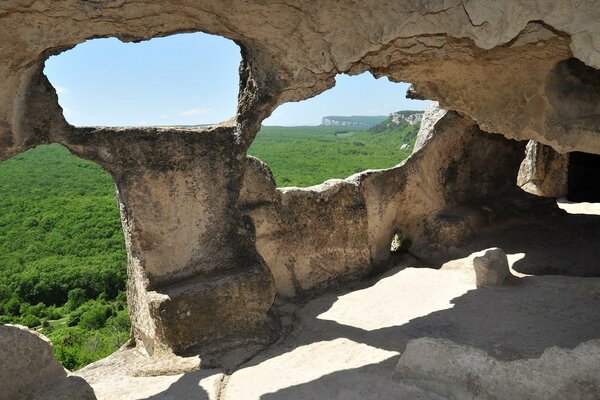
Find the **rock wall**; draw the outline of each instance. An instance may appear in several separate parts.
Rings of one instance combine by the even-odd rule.
[[[262,120],[279,104],[311,97],[334,85],[334,76],[341,72],[354,74],[369,70],[377,75],[414,83],[413,96],[438,100],[444,108],[456,110],[478,122],[484,131],[497,132],[516,139],[534,139],[564,151],[574,150],[600,153],[597,76],[600,65],[600,51],[597,46],[600,11],[594,1],[581,1],[575,8],[569,0],[549,1],[508,0],[475,2],[462,0],[436,1],[411,1],[364,0],[358,3],[332,0],[318,2],[300,1],[266,2],[233,0],[227,2],[174,0],[152,3],[143,0],[79,2],[75,0],[53,1],[14,0],[0,5],[0,35],[3,39],[0,91],[0,160],[36,145],[57,139],[65,124],[56,100],[39,77],[45,59],[90,38],[113,36],[125,41],[143,40],[180,32],[202,31],[227,37],[239,43],[243,52],[242,84],[238,119],[243,129],[245,119]],[[241,137],[252,141],[255,131],[242,129]]]
[[[529,141],[526,148],[525,158],[522,163],[519,172],[517,183],[522,189],[530,193],[540,196],[559,198],[567,195],[568,189],[568,182],[569,154],[560,154],[550,147],[534,141]]]
[[[366,171],[342,180],[330,180],[320,185],[307,188],[276,188],[268,167],[258,160],[249,157],[240,198],[240,208],[254,220],[257,248],[273,274],[279,295],[290,297],[333,287],[342,282],[363,277],[385,264],[389,257],[392,238],[398,232],[412,243],[410,252],[424,258],[434,258],[450,251],[495,222],[518,216],[545,212],[553,208],[550,203],[521,192],[516,185],[517,175],[524,151],[524,143],[485,133],[473,121],[454,112],[447,112],[434,105],[425,113],[424,122],[418,136],[419,149],[401,165],[385,170]]]

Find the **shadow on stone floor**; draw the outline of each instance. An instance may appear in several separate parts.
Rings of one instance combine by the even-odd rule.
[[[553,346],[571,349],[584,342],[600,338],[600,279],[588,279],[554,276],[520,278],[515,285],[471,290],[451,300],[452,307],[413,319],[404,324],[371,330],[363,329],[329,320],[318,319],[319,315],[330,309],[339,296],[328,296],[311,302],[298,312],[299,325],[288,337],[244,365],[242,369],[254,368],[255,380],[269,380],[260,364],[281,356],[284,366],[286,354],[303,346],[342,338],[379,349],[403,353],[409,340],[421,337],[442,338],[481,349],[501,360],[515,360],[538,357],[547,349]],[[288,386],[269,393],[262,394],[260,398],[267,400],[320,399],[324,398],[349,400],[374,398],[385,399],[397,398],[399,387],[392,377],[399,355],[392,355],[384,361],[332,372],[304,383]],[[195,371],[184,375],[166,390],[144,400],[197,399],[210,399],[209,394],[198,383],[215,371]],[[228,400],[242,398],[232,394],[223,398]],[[346,356],[342,353],[331,355],[335,358]],[[320,353],[314,353],[315,360],[320,358]],[[291,376],[296,373],[292,368],[288,372]]]
[[[402,353],[410,339],[425,337],[446,339],[483,350],[501,361],[512,361],[540,357],[545,350],[554,346],[571,349],[592,339],[600,339],[600,310],[597,306],[600,301],[600,279],[588,279],[554,276],[520,278],[514,285],[503,287],[471,290],[451,301],[453,307],[413,319],[405,324],[370,331],[316,318],[332,306],[337,297],[315,301],[307,306],[309,312],[300,316],[300,326],[286,340],[250,362],[243,367],[257,366],[256,374],[260,374],[260,363],[284,355],[300,346],[343,338],[377,348]],[[308,382],[280,389],[274,392],[262,394],[261,399],[313,399],[321,398],[349,400],[367,398],[396,399],[398,389],[392,377],[399,356],[393,356],[380,363],[370,364],[357,368],[339,370]]]
[[[206,370],[200,370],[186,373],[168,388],[162,392],[156,394],[139,400],[209,400],[210,398],[205,389],[200,386],[200,381],[214,374],[214,371]]]
[[[514,285],[497,288],[483,288],[469,291],[451,301],[452,308],[433,312],[425,316],[413,319],[405,324],[370,331],[316,317],[330,308],[335,301],[322,302],[308,314],[301,317],[303,321],[313,320],[292,333],[286,341],[298,346],[342,337],[382,349],[403,352],[409,339],[421,337],[441,338],[482,349],[500,360],[512,360],[538,357],[549,347],[573,348],[583,342],[600,337],[600,279],[584,280],[572,277],[545,276],[519,278]],[[290,348],[286,346],[280,354],[284,353]]]
[[[433,268],[453,259],[465,257],[475,252],[492,247],[501,247],[507,254],[526,253],[526,257],[516,262],[512,267],[518,272],[530,275],[558,275],[588,277],[600,277],[600,245],[600,215],[573,214],[560,215],[547,217],[535,223],[514,223],[487,231],[480,235],[462,249],[447,257],[424,263]]]
[[[270,378],[261,376],[261,364],[282,356],[284,366],[286,355],[303,346],[342,338],[378,349],[402,353],[411,339],[426,337],[451,340],[456,343],[480,349],[499,360],[509,361],[540,357],[544,351],[553,346],[572,349],[580,344],[600,337],[600,279],[584,279],[566,276],[532,276],[517,279],[511,284],[503,287],[469,290],[456,297],[448,299],[451,307],[411,319],[406,323],[369,330],[330,320],[320,319],[320,315],[331,309],[338,300],[349,292],[329,295],[311,301],[297,311],[297,326],[287,337],[243,365],[241,369],[254,368],[257,380]],[[528,226],[515,225],[482,237],[464,253],[491,247],[501,247],[508,253],[525,253],[525,257],[515,263],[514,268],[523,272],[537,271],[543,274],[554,269],[567,274],[589,276],[600,272],[600,249],[597,245],[600,234],[600,217],[585,215],[567,215]],[[397,383],[391,378],[400,355],[392,355],[384,361],[365,365],[358,368],[340,369],[304,383],[292,385],[261,395],[261,399],[282,400],[321,398],[350,400],[368,398],[392,399],[397,397]],[[203,377],[201,371],[186,374],[165,391],[146,399],[208,399],[208,393],[197,384]],[[397,269],[388,273],[361,289],[367,299],[381,281],[394,278],[405,271]],[[427,301],[428,284],[423,284],[423,298],[414,302]],[[397,291],[412,283],[407,279],[399,281]],[[432,279],[445,279],[427,275]]]

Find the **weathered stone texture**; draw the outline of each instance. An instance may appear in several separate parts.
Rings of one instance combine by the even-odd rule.
[[[9,325],[1,325],[0,330],[0,400],[24,399],[39,400],[65,400],[69,399],[96,400],[94,392],[87,382],[77,376],[67,376],[67,372],[54,357],[51,343],[45,336],[21,326]]]
[[[348,3],[335,0],[272,3],[236,1],[225,2],[178,0],[150,4],[145,1],[103,1],[83,3],[71,0],[61,2],[18,0],[0,4],[0,35],[3,39],[0,92],[0,140],[3,159],[30,146],[50,140],[58,134],[64,122],[54,95],[46,90],[46,83],[39,76],[45,58],[93,37],[115,36],[125,41],[142,40],[179,32],[202,31],[231,38],[242,46],[244,55],[240,114],[242,125],[253,125],[250,120],[260,121],[281,103],[310,97],[332,86],[337,72],[357,73],[369,70],[377,75],[415,83],[415,95],[439,100],[444,108],[457,110],[477,121],[484,130],[503,134],[516,139],[535,139],[561,149],[600,152],[600,141],[597,132],[600,119],[593,116],[598,103],[596,85],[590,78],[600,66],[600,53],[597,46],[599,9],[593,1],[579,2],[576,8],[567,0],[534,3],[524,0],[480,1],[365,1]],[[250,140],[256,132],[252,129],[240,133],[245,141]]]
[[[510,275],[508,260],[505,252],[499,248],[490,248],[476,255],[473,259],[473,266],[476,277],[476,287],[501,286],[511,274]]]
[[[411,252],[424,257],[445,253],[497,221],[549,212],[551,202],[525,194],[515,186],[526,138],[551,146],[560,152],[581,151],[600,154],[600,24],[600,9],[594,1],[505,0],[495,1],[439,0],[285,1],[142,0],[52,1],[15,0],[0,4],[0,161],[39,144],[56,142],[104,167],[115,179],[129,256],[128,296],[135,344],[154,355],[263,343],[271,339],[268,313],[276,293],[289,297],[304,295],[367,275],[388,260],[392,237],[397,232],[412,241]],[[90,38],[113,36],[128,42],[196,30],[235,39],[242,51],[238,112],[234,119],[219,126],[194,129],[75,128],[66,123],[55,92],[43,73],[43,61]],[[412,156],[399,166],[381,171],[370,171],[310,188],[275,188],[267,166],[245,155],[263,120],[284,102],[309,98],[333,86],[337,73],[359,74],[366,71],[396,81],[412,81],[411,97],[438,100],[443,108],[428,111]]]
[[[520,167],[517,183],[522,189],[530,193],[540,196],[557,198],[565,196],[568,191],[568,178],[569,154],[561,154],[557,152],[552,148],[534,141],[529,141],[527,145],[525,157]]]
[[[349,182],[338,180],[332,180],[320,185],[305,189],[293,188],[275,189],[274,184],[266,194],[272,193],[273,200],[250,204],[242,197],[242,208],[246,210],[253,219],[256,227],[256,240],[257,248],[273,273],[279,294],[290,297],[303,292],[334,287],[338,282],[354,280],[363,276],[370,270],[370,252],[367,233],[367,214],[362,194],[358,186]],[[250,185],[252,179],[263,179],[259,177],[249,177],[260,172],[250,167],[246,173],[246,184]]]
[[[267,314],[275,295],[273,280],[254,246],[251,227],[247,226],[237,208],[237,199],[243,175],[243,165],[237,161],[244,148],[237,143],[236,128],[224,126],[192,130],[162,129],[75,129],[65,136],[63,143],[74,152],[103,166],[115,179],[129,259],[128,298],[134,338],[150,355],[159,350],[181,352],[203,345],[203,350],[236,345],[243,343],[268,341],[270,334]]]
[[[551,399],[578,399],[591,400],[597,398],[600,393],[600,379],[597,373],[600,369],[600,345],[597,340],[582,343],[572,349],[566,349],[555,347],[549,348],[538,358],[509,361],[499,360],[475,347],[457,344],[446,339],[418,338],[409,342],[396,367],[396,377],[402,382],[409,383],[428,390],[442,398],[455,399],[506,399],[525,398],[534,400]]]
[[[496,222],[504,219],[544,213],[557,207],[549,201],[526,194],[517,188],[516,181],[519,165],[523,156],[524,143],[482,132],[474,122],[453,112],[448,112],[433,105],[426,113],[417,140],[416,152],[402,164],[386,170],[365,171],[343,180],[333,180],[308,188],[276,188],[268,167],[254,158],[248,158],[239,207],[253,219],[256,232],[256,246],[273,274],[279,295],[290,297],[321,289],[334,287],[340,282],[357,279],[374,271],[388,260],[393,236],[398,232],[412,243],[410,251],[428,259],[446,253]]]

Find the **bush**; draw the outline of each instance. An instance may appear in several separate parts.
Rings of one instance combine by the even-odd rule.
[[[66,305],[68,310],[74,310],[81,306],[88,299],[84,290],[80,288],[76,288],[68,291],[68,299]]]
[[[33,315],[26,315],[20,319],[20,324],[27,326],[29,328],[34,328],[40,325],[41,324],[41,320],[37,317]]]
[[[105,322],[112,314],[112,310],[110,306],[105,304],[99,303],[95,303],[92,307],[83,313],[80,318],[78,325],[83,328],[89,330],[97,329],[103,327]]]

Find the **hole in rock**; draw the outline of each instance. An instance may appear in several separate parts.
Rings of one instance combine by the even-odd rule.
[[[127,256],[112,178],[96,164],[77,158],[60,145],[45,145],[22,153],[0,164],[0,200],[2,212],[0,216],[0,323],[22,324],[41,332],[52,340],[56,357],[69,369],[76,369],[110,354],[128,340],[130,325],[126,302]]]
[[[429,102],[406,99],[405,94],[410,84],[404,83],[394,83],[386,79],[375,79],[369,72],[357,76],[337,75],[335,87],[313,98],[301,102],[284,104],[275,110],[271,117],[265,120],[262,128],[249,150],[249,154],[258,157],[269,165],[278,186],[311,186],[332,178],[343,178],[368,169],[388,168],[398,164],[411,154],[420,124],[420,119]]]
[[[393,254],[407,254],[411,245],[411,239],[404,236],[401,232],[397,232],[393,235],[390,247],[390,252]]]
[[[66,120],[75,126],[161,126],[180,125],[187,126],[213,124],[229,119],[236,114],[239,79],[238,70],[241,58],[239,46],[225,38],[199,33],[175,35],[137,43],[124,43],[114,38],[90,40],[47,60],[44,71],[55,88]]]
[[[569,156],[568,181],[568,189],[567,200],[574,202],[600,202],[600,155],[578,152],[571,152]]]

